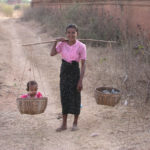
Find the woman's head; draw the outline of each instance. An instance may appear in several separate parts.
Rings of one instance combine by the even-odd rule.
[[[78,29],[77,25],[73,24],[71,24],[67,26],[66,29],[66,35],[69,41],[75,41],[77,37],[78,33]]]
[[[29,81],[27,84],[27,89],[26,89],[29,93],[32,97],[33,96],[37,94],[36,93],[38,89],[38,85],[36,81]]]

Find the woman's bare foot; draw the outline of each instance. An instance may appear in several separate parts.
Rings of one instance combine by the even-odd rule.
[[[68,128],[66,126],[62,126],[58,128],[57,127],[56,132],[60,132],[66,130]]]
[[[72,131],[76,131],[80,129],[76,126],[78,125],[73,125],[72,129],[70,130]]]

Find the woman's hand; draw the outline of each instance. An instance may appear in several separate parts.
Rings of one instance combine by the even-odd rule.
[[[80,93],[83,88],[83,85],[81,80],[80,79],[77,85],[77,89]]]
[[[63,38],[57,38],[56,41],[58,42],[62,41],[60,42],[64,42],[68,40],[66,39],[62,37]]]
[[[68,41],[66,39],[62,37],[63,38],[57,38],[51,50],[50,56],[55,56],[57,53],[56,48],[57,42],[58,42],[62,41],[60,42]]]
[[[83,88],[83,86],[82,81],[84,76],[85,68],[86,64],[85,66],[85,60],[81,60],[81,71],[80,78],[77,85],[77,89],[80,93]]]

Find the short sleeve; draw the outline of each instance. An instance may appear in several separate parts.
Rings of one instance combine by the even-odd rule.
[[[39,98],[43,97],[41,92],[38,92],[37,95],[38,99]]]
[[[56,51],[59,53],[63,50],[62,49],[63,42],[59,42],[56,47]]]
[[[27,98],[29,96],[25,95],[22,95],[21,98]]]
[[[80,59],[82,60],[86,60],[86,45],[84,43],[80,48]]]

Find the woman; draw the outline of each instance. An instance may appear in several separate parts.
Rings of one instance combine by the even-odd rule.
[[[86,45],[77,40],[78,33],[78,29],[76,25],[71,24],[66,27],[66,38],[68,39],[62,38],[56,39],[56,41],[53,46],[51,52],[51,56],[58,54],[56,53],[60,53],[62,58],[62,62],[60,74],[60,85],[61,101],[62,107],[63,121],[61,127],[56,130],[57,131],[62,131],[67,129],[67,115],[70,114],[74,114],[74,120],[72,130],[73,131],[77,130],[78,118],[80,113],[81,97],[81,93],[80,93],[83,88],[83,84],[82,83],[84,75],[86,64],[85,65],[86,55]],[[81,70],[79,67],[79,63],[81,60]]]

